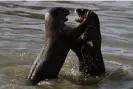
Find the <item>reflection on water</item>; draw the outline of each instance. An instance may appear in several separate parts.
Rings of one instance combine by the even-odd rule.
[[[133,59],[133,25],[132,27],[133,19],[133,2],[69,2],[49,2],[35,1],[37,2],[15,1],[10,2],[8,1],[0,1],[0,89],[42,89],[46,88],[47,89],[66,89],[70,88],[77,89],[132,89],[133,87]],[[95,11],[98,15],[100,19],[101,27],[101,31],[103,39],[102,44],[102,51],[104,58],[107,71],[106,75],[104,76],[89,77],[85,78],[80,77],[78,70],[78,63],[77,59],[71,51],[70,53],[64,65],[60,73],[58,80],[55,80],[43,82],[38,86],[33,86],[28,83],[26,79],[30,68],[37,55],[40,51],[45,41],[44,38],[45,33],[44,26],[44,15],[47,10],[45,8],[51,7],[55,7],[57,6],[65,7],[70,8],[71,12],[69,19],[68,24],[76,25],[76,21],[75,23],[74,20],[76,18],[76,14],[73,12],[75,8],[87,8]]]

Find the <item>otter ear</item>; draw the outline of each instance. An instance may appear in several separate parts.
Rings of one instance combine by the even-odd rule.
[[[87,9],[83,9],[83,16],[87,16],[86,15],[89,10]]]
[[[83,12],[86,13],[90,10],[87,9],[83,9]]]
[[[77,12],[81,12],[83,10],[79,9],[76,9]]]
[[[51,8],[47,11],[49,12],[45,14],[45,18],[50,15],[50,16],[55,17],[56,17],[58,12],[57,13],[58,9],[57,11],[58,8],[54,7],[56,8]],[[48,14],[48,15],[47,16],[47,14]]]
[[[78,16],[81,16],[82,12],[82,10],[80,9],[76,9],[76,14],[77,12]]]

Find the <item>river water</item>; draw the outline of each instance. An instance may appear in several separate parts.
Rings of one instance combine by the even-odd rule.
[[[77,89],[133,89],[133,2],[44,2],[38,1],[34,2],[28,1],[30,2],[22,1],[0,1],[0,89],[70,89],[68,88]],[[57,6],[71,8],[71,13],[68,18],[70,19],[67,23],[74,26],[78,24],[73,20],[78,16],[72,11],[76,8],[87,8],[93,10],[98,14],[100,21],[101,26],[102,42],[102,51],[106,68],[106,75],[100,77],[96,76],[96,77],[83,78],[83,79],[79,77],[78,68],[78,61],[73,52],[71,50],[64,65],[60,72],[58,80],[54,80],[42,82],[39,86],[33,86],[27,82],[27,76],[29,72],[31,66],[33,62],[36,58],[41,49],[45,43],[44,37],[45,33],[44,24],[44,14],[46,13],[46,9],[50,7],[55,7]]]

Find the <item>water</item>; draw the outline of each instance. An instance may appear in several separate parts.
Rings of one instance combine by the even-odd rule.
[[[71,88],[76,89],[133,89],[133,32],[133,2],[38,2],[33,2],[17,1],[11,2],[7,1],[3,2],[1,0],[0,5],[0,89],[67,89]],[[79,78],[78,67],[77,63],[78,63],[77,59],[74,53],[70,52],[64,65],[59,75],[59,79],[55,80],[47,81],[42,83],[38,86],[33,86],[29,84],[26,80],[31,66],[33,62],[42,48],[45,41],[44,38],[45,33],[44,26],[44,15],[46,11],[46,8],[51,7],[55,7],[60,6],[64,7],[73,8],[72,9],[81,7],[90,9],[95,11],[98,15],[100,19],[101,27],[102,39],[103,37],[102,46],[102,51],[104,58],[106,68],[107,72],[105,76],[97,77],[89,77],[87,80],[83,78]],[[76,22],[73,22],[77,15],[71,11],[69,18],[68,24],[76,25]]]

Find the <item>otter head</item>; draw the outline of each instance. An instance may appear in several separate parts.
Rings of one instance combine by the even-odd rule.
[[[76,12],[79,17],[80,18],[76,19],[76,22],[82,22],[86,17],[86,15],[88,11],[88,9],[76,9]]]
[[[50,15],[53,15],[51,16],[57,20],[63,20],[65,22],[68,20],[67,15],[69,15],[70,14],[68,9],[60,7],[54,7],[56,8],[51,8],[49,11]]]
[[[65,22],[68,20],[67,17],[68,14],[69,16],[69,10],[66,9],[61,7],[56,7],[54,8],[50,8],[47,14],[48,15],[44,15],[46,16],[45,21],[45,26],[46,34],[46,38],[53,38],[51,39],[55,38],[61,34],[62,31],[63,33],[63,31],[66,26]]]

